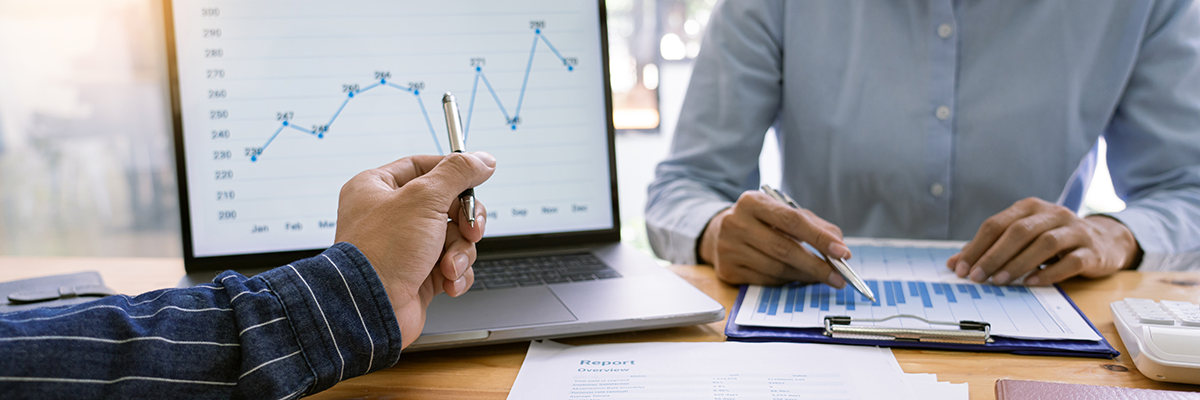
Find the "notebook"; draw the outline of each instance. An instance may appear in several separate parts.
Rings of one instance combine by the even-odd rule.
[[[1019,380],[1001,379],[996,382],[995,389],[997,400],[1096,400],[1100,399],[1115,400],[1200,400],[1200,393],[1190,392],[1143,389],[1064,383]]]

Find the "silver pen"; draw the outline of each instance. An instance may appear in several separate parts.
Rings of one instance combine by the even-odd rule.
[[[450,144],[451,153],[463,153],[465,150],[465,142],[459,110],[454,97],[449,91],[443,95],[443,107],[446,120]],[[459,195],[462,210],[471,226],[474,227],[475,219],[475,200],[473,188],[468,188]]]
[[[824,256],[826,262],[836,271],[854,288],[873,302],[875,302],[876,298],[873,292],[843,259],[837,258],[830,256]],[[786,204],[795,209],[800,209],[799,205],[791,198],[787,194],[777,190],[766,184],[763,184],[760,189],[769,196],[776,200]]]

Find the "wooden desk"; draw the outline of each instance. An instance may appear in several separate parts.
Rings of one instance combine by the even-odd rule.
[[[911,373],[936,373],[940,381],[969,382],[971,399],[994,399],[994,381],[1001,378],[1023,379],[1176,390],[1200,391],[1200,386],[1161,383],[1149,380],[1136,371],[1115,329],[1108,306],[1111,302],[1127,297],[1200,302],[1200,273],[1148,273],[1122,272],[1112,277],[1095,280],[1075,279],[1061,285],[1122,356],[1114,360],[935,351],[895,350],[896,357],[905,371]],[[528,343],[515,343],[459,349],[404,353],[395,368],[348,380],[311,398],[318,399],[380,398],[411,399],[505,399],[522,363]],[[0,257],[0,281],[86,270],[99,270],[108,285],[120,292],[132,294],[175,285],[183,275],[182,261],[177,259],[45,258]],[[565,339],[560,341],[574,345],[604,343],[660,341],[723,341],[724,321],[704,325]],[[738,290],[718,281],[710,267],[676,265],[669,268],[723,304],[729,310]]]

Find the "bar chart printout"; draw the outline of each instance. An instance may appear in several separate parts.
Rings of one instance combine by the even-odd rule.
[[[901,314],[914,315],[934,321],[956,322],[963,320],[989,322],[992,335],[1028,339],[1058,339],[1097,340],[1101,339],[1061,293],[1054,288],[1014,286],[998,286],[983,284],[867,279],[866,283],[875,292],[877,301],[872,302],[849,287],[838,289],[822,284],[773,287],[749,286],[737,319],[739,325],[803,328],[824,327],[824,317],[844,315],[857,319],[878,319]],[[917,319],[897,318],[888,321],[873,323],[854,323],[854,325],[927,329],[948,329],[943,326],[932,326]]]
[[[1101,338],[1061,292],[1051,287],[1001,286],[982,284],[959,278],[945,266],[947,259],[959,251],[962,243],[935,241],[901,241],[866,239],[847,239],[853,255],[849,262],[875,294],[876,301],[872,302],[852,288],[837,289],[821,284],[805,285],[795,284],[779,287],[750,286],[738,312],[736,323],[740,325],[797,328],[824,328],[824,316],[848,316],[854,319],[880,319],[902,314],[918,316],[933,321],[956,322],[964,320],[990,322],[992,335],[1023,339],[1048,339],[1097,340]],[[947,329],[910,318],[895,318],[884,322],[852,322],[856,326],[872,326],[925,329]]]

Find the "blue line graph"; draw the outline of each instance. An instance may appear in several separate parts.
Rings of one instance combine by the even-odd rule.
[[[355,96],[381,86],[389,87],[412,93],[416,99],[430,132],[432,138],[440,154],[444,155],[431,121],[420,97],[420,90],[396,85],[389,82],[384,78],[378,82],[361,89],[348,91],[347,96],[327,123],[323,125],[314,125],[310,130],[291,123],[287,118],[283,120],[280,127],[273,133],[263,146],[258,149],[251,157],[251,162],[256,162],[265,149],[272,143],[281,132],[288,128],[315,136],[319,139],[323,139],[326,133],[341,114],[347,105]]]
[[[577,62],[577,59],[564,57],[542,33],[540,29],[536,28],[529,57],[514,113],[510,116],[483,71],[482,65],[475,65],[475,76],[468,108],[467,118],[464,124],[464,139],[469,136],[470,128],[479,81],[482,81],[496,103],[512,130],[517,130],[517,125],[521,123],[520,114],[523,105],[523,101],[527,87],[532,66],[539,42],[544,43],[567,68],[569,72],[574,70],[574,66]]]
[[[564,57],[543,34],[541,28],[535,29],[533,41],[514,113],[510,115],[483,71],[485,59],[472,59],[473,68],[475,72],[464,129],[464,141],[469,135],[479,81],[482,81],[512,130],[516,130],[521,121],[520,115],[534,60],[538,47],[538,43],[542,42],[559,59],[569,72],[574,71],[578,59]],[[385,77],[370,85],[360,89],[348,89],[346,97],[326,124],[322,125],[313,125],[310,130],[290,122],[291,116],[280,116],[281,125],[267,140],[262,147],[258,148],[251,156],[251,162],[257,162],[262,154],[277,137],[287,128],[314,136],[318,139],[323,139],[347,105],[356,96],[378,87],[389,87],[413,94],[434,142],[440,155],[445,155],[428,113],[420,96],[421,90],[416,87],[405,87],[389,82]]]

